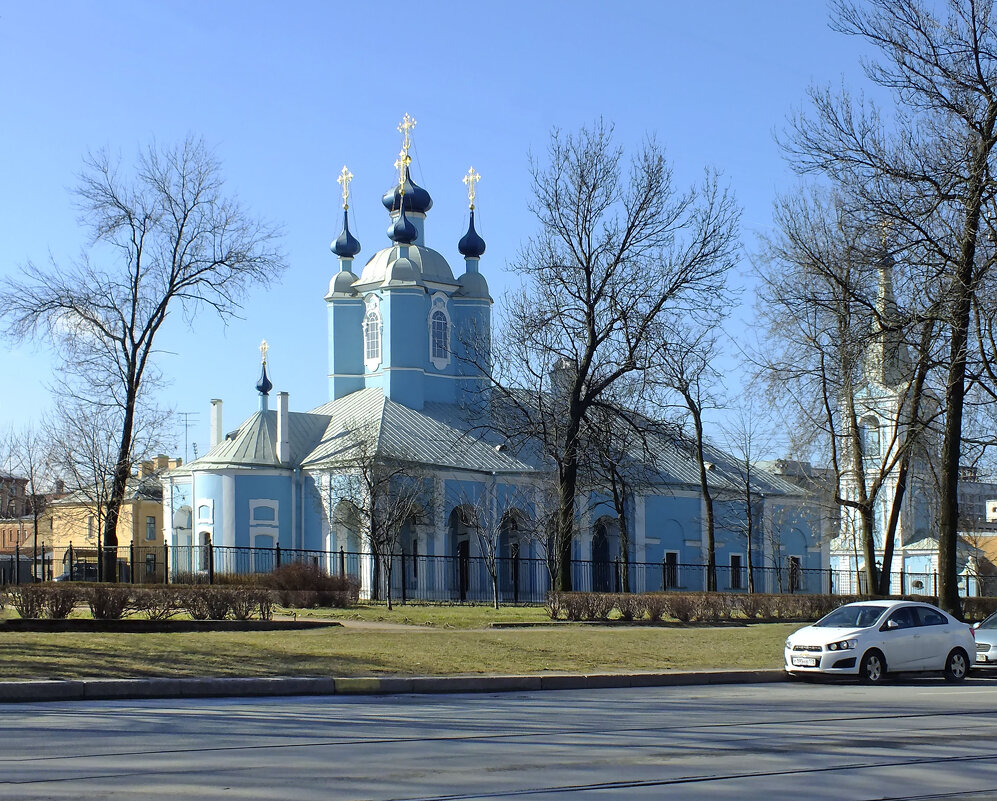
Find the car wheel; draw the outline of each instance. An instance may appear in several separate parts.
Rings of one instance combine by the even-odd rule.
[[[958,682],[965,679],[969,672],[969,662],[966,654],[962,649],[958,648],[952,651],[947,657],[944,670],[944,676],[947,681],[954,682]]]
[[[860,666],[859,673],[861,681],[866,684],[881,684],[885,679],[887,671],[885,659],[879,651],[875,650],[871,650],[864,655],[861,661]]]

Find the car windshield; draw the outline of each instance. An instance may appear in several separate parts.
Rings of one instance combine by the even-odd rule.
[[[885,608],[880,606],[849,605],[840,608],[832,612],[814,624],[815,627],[844,628],[865,628],[873,625],[884,613]]]
[[[997,613],[992,614],[979,624],[978,628],[983,629],[997,629]]]

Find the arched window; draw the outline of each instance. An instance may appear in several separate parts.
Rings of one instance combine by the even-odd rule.
[[[446,316],[443,312],[438,310],[433,313],[432,318],[432,358],[435,360],[443,360],[447,359],[449,355],[448,338],[448,324]]]
[[[436,293],[433,298],[429,316],[430,350],[429,356],[434,368],[442,370],[450,363],[450,327],[451,323],[447,306],[447,296],[443,293]]]
[[[860,424],[860,428],[862,439],[863,454],[865,458],[875,458],[881,456],[881,445],[880,428],[878,420],[874,417],[864,417]]]
[[[367,310],[363,323],[364,339],[364,361],[368,369],[375,369],[379,366],[381,359],[381,320],[379,310],[376,303],[368,303]]]

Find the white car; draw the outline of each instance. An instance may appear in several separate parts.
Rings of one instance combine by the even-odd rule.
[[[797,631],[787,638],[785,646],[785,669],[792,677],[813,674],[836,675],[858,675],[863,682],[873,684],[882,682],[888,672],[927,671],[942,672],[948,681],[960,681],[967,676],[976,653],[972,628],[927,603],[889,600],[870,600],[844,605],[813,624]]]

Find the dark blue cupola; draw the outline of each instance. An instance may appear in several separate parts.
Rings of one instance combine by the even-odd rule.
[[[486,246],[485,242],[478,234],[475,229],[474,222],[474,210],[472,206],[470,213],[470,217],[468,230],[458,243],[458,251],[467,259],[477,259],[485,252]]]
[[[425,214],[432,208],[433,202],[431,197],[427,190],[415,184],[411,177],[409,165],[405,164],[403,180],[385,193],[382,199],[382,203],[389,212],[393,214],[400,211],[402,195],[404,196],[406,210],[411,213],[418,213]]]
[[[398,216],[388,228],[388,235],[391,240],[400,245],[410,245],[415,241],[418,236],[418,230],[406,216],[407,194],[403,194],[400,199]]]
[[[343,218],[343,227],[342,232],[338,238],[332,243],[331,248],[332,252],[337,256],[344,259],[351,259],[357,255],[361,249],[361,244],[349,230],[348,221],[348,212],[344,207]]]

